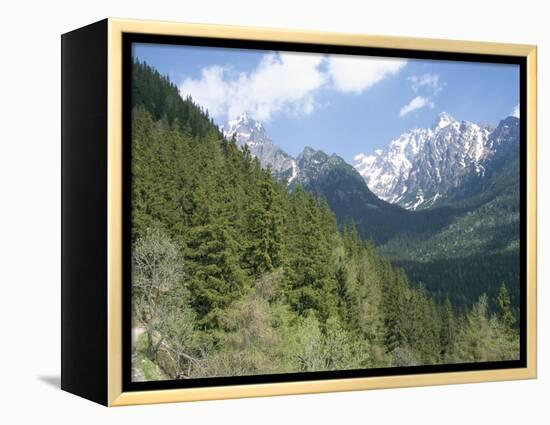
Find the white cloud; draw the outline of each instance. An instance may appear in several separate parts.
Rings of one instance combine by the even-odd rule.
[[[315,97],[320,88],[328,88],[341,92],[358,94],[386,78],[398,73],[406,64],[406,60],[296,53],[284,53],[270,53],[263,56],[256,68],[249,72],[236,73],[230,67],[214,66],[202,69],[199,79],[186,78],[179,88],[181,95],[185,97],[190,95],[198,104],[207,109],[213,117],[231,119],[243,112],[248,112],[258,120],[267,121],[277,112],[285,112],[295,115],[307,115],[315,111],[319,105]]]
[[[400,59],[375,58],[352,56],[339,56],[333,55],[328,57],[328,72],[332,80],[335,89],[341,92],[359,94],[370,87],[390,76],[397,74],[406,64],[406,60]]]
[[[403,117],[413,111],[426,107],[433,109],[435,107],[434,98],[442,91],[446,84],[441,81],[439,74],[426,73],[419,76],[415,75],[410,76],[406,79],[411,83],[411,88],[416,95],[410,102],[402,107],[399,112],[399,116]]]
[[[415,75],[408,77],[408,81],[410,81],[412,89],[416,93],[422,89],[429,89],[432,93],[432,95],[436,95],[444,88],[444,83],[442,83],[438,74],[427,73],[420,76]]]
[[[407,104],[401,108],[399,113],[400,117],[404,116],[415,110],[417,110],[426,107],[433,108],[434,104],[429,98],[421,96],[416,96]]]
[[[520,117],[520,109],[519,104],[515,106],[513,110],[510,114],[510,116],[515,117],[519,119]]]
[[[183,97],[192,96],[195,102],[207,109],[211,115],[216,116],[225,113],[226,103],[225,99],[227,99],[230,89],[228,85],[224,79],[228,69],[218,66],[213,66],[209,68],[204,68],[201,73],[201,80],[195,80],[187,78],[180,87],[180,92]]]
[[[207,109],[213,116],[225,116],[232,118],[245,111],[251,113],[257,120],[268,121],[273,113],[286,110],[295,114],[308,114],[314,111],[316,106],[314,92],[326,82],[326,75],[318,68],[324,58],[320,55],[306,54],[284,53],[279,54],[271,53],[264,56],[257,67],[249,73],[232,73],[230,69],[216,66],[202,70],[201,78],[197,80],[187,78],[180,86],[180,93],[184,96],[191,95],[196,102]]]

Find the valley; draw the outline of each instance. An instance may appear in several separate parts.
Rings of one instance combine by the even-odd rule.
[[[183,97],[176,85],[148,64],[135,60],[132,71],[131,156],[131,321],[134,325],[132,349],[132,376],[134,381],[176,380],[350,370],[493,362],[519,359],[518,294],[519,162],[517,156],[517,117],[507,117],[482,140],[489,151],[468,169],[443,180],[461,183],[438,188],[442,196],[432,203],[408,209],[380,198],[369,187],[360,172],[338,155],[306,146],[293,158],[270,139],[264,125],[245,112],[222,127],[191,96]],[[427,179],[417,179],[418,188],[429,192],[423,182]]]
[[[336,154],[330,154],[307,147],[294,159],[270,140],[264,126],[248,114],[244,114],[221,128],[227,138],[234,138],[240,147],[246,146],[265,168],[269,168],[276,179],[287,182],[289,190],[299,186],[326,199],[341,226],[352,223],[364,239],[373,239],[381,254],[389,257],[394,264],[404,268],[415,283],[425,285],[429,292],[440,298],[451,286],[472,294],[466,297],[457,289],[449,295],[459,306],[466,307],[484,292],[494,295],[502,283],[508,284],[516,308],[519,301],[519,151],[519,118],[512,115],[503,119],[496,128],[457,120],[442,112],[432,128],[411,130],[390,143],[387,152],[379,151],[370,156],[359,154],[354,167]],[[459,265],[476,273],[445,273],[445,270],[455,270]]]

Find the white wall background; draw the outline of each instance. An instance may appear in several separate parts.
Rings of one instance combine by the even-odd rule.
[[[335,1],[261,0],[114,1],[94,0],[70,2],[8,0],[1,2],[0,135],[0,423],[79,423],[83,424],[132,423],[337,423],[364,423],[481,424],[549,423],[550,384],[548,335],[550,303],[545,285],[550,270],[548,252],[550,197],[545,182],[550,180],[550,154],[546,139],[550,94],[546,76],[550,70],[547,53],[550,46],[548,16],[544,10],[545,2],[533,0],[511,1],[432,0]],[[531,381],[375,391],[106,409],[58,390],[60,340],[60,34],[108,16],[363,33],[538,44],[539,51],[539,380]]]

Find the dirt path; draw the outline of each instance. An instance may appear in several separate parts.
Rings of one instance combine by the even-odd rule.
[[[137,367],[137,362],[138,358],[135,349],[137,341],[140,335],[145,332],[145,329],[141,327],[133,327],[132,330],[132,382],[141,382],[145,381],[145,377],[139,367]]]
[[[132,347],[134,348],[136,345],[136,343],[140,335],[145,332],[145,329],[143,327],[135,326],[136,327],[132,327]]]

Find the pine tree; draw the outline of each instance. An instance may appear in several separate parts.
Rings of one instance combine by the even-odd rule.
[[[441,314],[441,330],[440,334],[441,356],[442,361],[445,362],[449,361],[453,357],[454,344],[456,336],[455,321],[454,314],[450,300],[446,297]]]
[[[299,314],[304,314],[310,310],[317,311],[322,322],[336,307],[336,302],[334,298],[336,283],[331,271],[331,250],[322,232],[323,221],[323,212],[319,208],[318,202],[315,197],[307,193],[302,188],[298,188],[291,194],[290,205],[289,251],[290,257],[287,272],[287,297],[290,303]]]
[[[388,259],[383,266],[383,279],[384,285],[382,289],[383,296],[382,305],[385,333],[385,346],[388,353],[392,353],[397,347],[404,346],[406,334],[406,318],[405,314],[407,306],[406,277],[401,269],[396,274],[392,269]]]
[[[235,254],[236,246],[230,235],[219,222],[206,225],[194,227],[190,234],[186,256],[189,260],[190,288],[193,298],[192,305],[197,313],[199,322],[205,329],[222,329],[223,323],[224,309],[246,292],[247,286],[246,276],[240,267],[238,259]]]
[[[485,293],[479,299],[477,303],[473,305],[471,309],[466,316],[457,346],[458,352],[458,358],[463,361],[472,362],[491,361],[490,352],[492,348],[493,342],[491,325],[488,314],[488,299]]]
[[[251,204],[248,220],[248,240],[246,256],[246,260],[251,271],[254,276],[258,276],[282,265],[284,257],[283,235],[284,227],[284,217],[283,204],[281,199],[281,195],[268,171],[261,171],[258,183],[257,195]]]
[[[515,323],[515,318],[512,312],[511,307],[511,303],[507,288],[505,284],[503,283],[500,288],[499,294],[497,299],[498,313],[498,319],[502,324],[509,332],[513,331]]]

